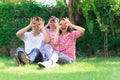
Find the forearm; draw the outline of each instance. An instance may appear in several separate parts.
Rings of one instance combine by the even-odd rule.
[[[74,29],[75,29],[81,33],[82,34],[84,34],[85,30],[85,29],[79,26],[72,24],[69,25]]]
[[[47,44],[48,43],[50,42],[50,38],[47,32],[45,31],[47,30],[42,30],[42,32],[44,36],[44,40]]]
[[[54,45],[58,45],[58,41],[59,35],[59,29],[57,29],[56,32],[54,39]]]
[[[30,25],[27,26],[19,30],[16,34],[16,36],[22,39],[24,35],[24,33],[28,31],[31,27]]]

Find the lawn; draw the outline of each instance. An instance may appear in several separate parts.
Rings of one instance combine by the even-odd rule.
[[[13,59],[10,57],[2,58],[0,58],[0,80],[120,80],[120,58],[100,58],[96,57],[88,58],[78,58],[76,62],[74,64],[64,65],[61,66],[56,68],[44,69],[39,68],[38,65],[31,65],[21,66],[19,67],[15,66]]]

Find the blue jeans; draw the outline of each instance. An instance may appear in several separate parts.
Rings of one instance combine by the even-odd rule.
[[[45,44],[44,48],[45,52],[45,56],[46,60],[53,59],[53,61],[61,64],[70,64],[74,62],[74,60],[70,57],[58,51],[54,51],[51,45],[47,44]]]
[[[32,63],[43,62],[44,58],[43,60],[43,56],[39,50],[39,49],[36,48],[32,49],[30,53],[28,54],[26,54],[25,50],[23,48],[19,47],[16,49],[16,54],[14,55],[18,56],[19,59],[19,52],[23,52],[26,56],[26,59],[27,57],[30,61],[30,63]]]

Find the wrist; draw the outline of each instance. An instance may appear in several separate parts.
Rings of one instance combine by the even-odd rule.
[[[68,23],[70,24],[68,25],[72,27],[74,25],[72,23]]]

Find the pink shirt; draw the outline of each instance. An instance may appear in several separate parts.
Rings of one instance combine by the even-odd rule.
[[[56,31],[50,31],[50,29],[46,29],[46,30],[50,37],[50,43],[48,43],[52,46],[53,50],[57,50],[58,51],[59,50],[59,46],[53,44],[55,43],[53,42],[54,40],[54,36],[55,38]]]
[[[72,31],[71,33],[69,32],[66,37],[65,40],[61,34],[59,37],[59,51],[72,58],[75,60],[76,60],[76,54],[75,56],[76,50],[76,46],[75,48],[76,44],[76,39],[80,37],[82,35],[77,31]]]

